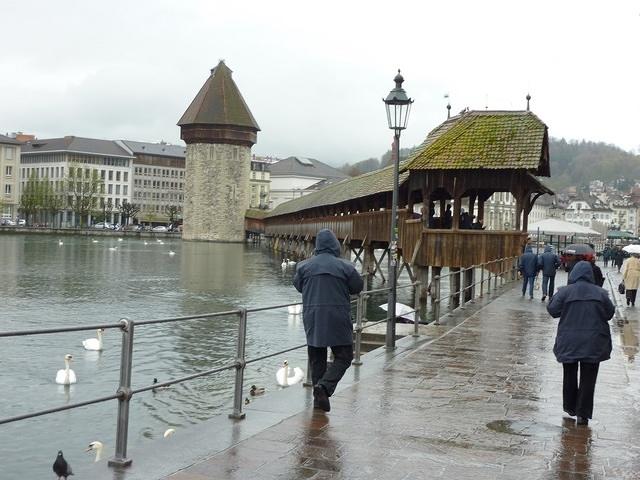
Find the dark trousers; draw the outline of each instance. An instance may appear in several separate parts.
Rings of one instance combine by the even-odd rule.
[[[542,292],[543,296],[547,296],[552,297],[554,293],[555,281],[555,275],[543,275],[542,282]]]
[[[308,346],[308,354],[311,370],[311,375],[313,384],[323,386],[329,397],[333,394],[337,385],[351,364],[353,357],[353,345],[344,345],[340,346],[330,346],[335,359],[327,369],[327,347],[320,347]]]
[[[533,297],[533,293],[535,280],[536,276],[523,276],[522,295],[524,296],[526,292],[527,286],[528,284],[529,288],[529,295],[532,299]]]
[[[637,289],[635,290],[626,289],[626,299],[633,305],[635,305],[636,297],[637,293]]]
[[[577,363],[563,363],[564,374],[563,377],[563,409],[568,412],[574,412],[578,416],[590,419],[592,417],[595,386],[599,367],[599,363],[575,362]],[[578,382],[578,367],[580,371],[579,380]]]

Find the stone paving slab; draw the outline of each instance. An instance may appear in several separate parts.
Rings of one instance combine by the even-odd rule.
[[[563,417],[561,402],[562,369],[551,352],[557,323],[547,315],[544,302],[522,299],[516,286],[455,327],[440,327],[449,333],[439,338],[435,330],[432,341],[394,357],[373,374],[349,381],[331,398],[332,410],[327,414],[309,409],[308,401],[299,412],[222,451],[165,478],[169,480],[261,479],[372,479],[403,480],[433,478],[462,479],[640,479],[640,391],[636,362],[640,316],[634,309],[621,310],[621,317],[611,322],[614,345],[612,360],[602,363],[596,389],[594,418],[587,427],[578,427],[572,419]],[[248,416],[261,407],[257,401],[247,407]],[[612,283],[617,286],[617,273],[612,273]]]

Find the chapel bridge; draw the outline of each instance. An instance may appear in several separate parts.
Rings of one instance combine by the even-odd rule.
[[[554,194],[535,177],[550,176],[547,126],[534,114],[528,110],[524,111],[468,111],[448,119],[430,132],[425,139],[400,166],[398,212],[398,250],[400,271],[405,267],[412,279],[419,278],[424,286],[428,285],[429,266],[432,277],[439,274],[443,266],[453,270],[520,255],[527,236],[527,219],[536,199],[545,193]],[[279,205],[262,220],[246,219],[248,229],[263,228],[274,249],[304,259],[312,253],[316,234],[322,228],[330,228],[342,243],[344,255],[350,258],[353,251],[364,272],[383,276],[380,266],[389,249],[393,180],[393,165],[330,185],[321,190]],[[481,226],[484,221],[485,202],[496,192],[510,192],[516,200],[516,214],[513,230],[498,230],[470,229],[462,209],[476,216],[474,226]],[[449,219],[445,213],[447,203],[453,208]],[[384,252],[379,260],[374,255],[375,248]],[[413,214],[420,207],[422,215]]]

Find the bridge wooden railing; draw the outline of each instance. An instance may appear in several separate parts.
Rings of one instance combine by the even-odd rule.
[[[527,234],[520,231],[456,230],[446,229],[425,229],[420,219],[408,219],[408,212],[400,209],[398,227],[398,246],[401,250],[405,261],[424,266],[468,267],[501,258],[507,258],[520,255]],[[314,237],[321,228],[330,228],[340,240],[363,241],[367,244],[376,243],[389,243],[391,211],[383,211],[367,212],[341,216],[331,216],[300,220],[292,223],[270,221],[266,218],[265,233],[272,236],[279,235],[293,237]]]

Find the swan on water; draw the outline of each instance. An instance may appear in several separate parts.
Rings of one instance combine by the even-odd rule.
[[[175,251],[171,251],[171,250],[167,253],[171,256],[175,255]]]
[[[164,432],[163,437],[166,438],[174,434],[176,429],[170,428]]]
[[[109,247],[108,250],[111,251],[117,251],[117,247],[118,249],[117,245],[116,247]]]
[[[148,243],[145,239],[144,244],[144,245],[148,245]]]
[[[282,264],[281,262],[281,267],[283,270],[287,268],[288,264],[287,259],[283,259]]]
[[[95,332],[97,332],[97,338],[90,338],[82,341],[83,347],[87,350],[96,350],[100,351],[103,350],[103,335],[104,329],[99,329]]]
[[[72,359],[73,358],[71,354],[66,354],[64,358],[65,365],[65,369],[58,370],[56,377],[56,384],[66,385],[75,384],[77,381],[76,376],[73,370],[71,370],[69,365]]]
[[[117,240],[118,242],[122,242],[123,240],[123,238],[118,238]]]
[[[265,393],[265,388],[263,387],[259,387],[255,385],[251,385],[250,390],[249,392],[251,396],[257,396],[261,395]]]
[[[54,472],[57,476],[58,480],[62,479],[62,478],[66,480],[68,476],[73,475],[72,469],[68,463],[64,458],[62,451],[58,451],[56,459],[53,464],[52,468]]]
[[[297,367],[289,367],[288,361],[285,360],[282,367],[277,371],[276,376],[277,383],[281,386],[285,386],[284,387],[296,384],[303,380],[304,376],[304,372],[301,368]]]
[[[104,445],[99,441],[92,441],[88,446],[85,452],[95,452],[95,457],[94,462],[99,462],[101,458],[102,452]]]
[[[302,304],[298,304],[294,305],[289,305],[288,308],[288,313],[292,315],[298,315],[302,313]]]
[[[296,264],[298,262],[288,259],[287,260],[287,264],[288,266],[292,266]]]
[[[94,239],[92,239],[92,243],[98,243],[98,240]]]
[[[59,247],[60,246],[64,245],[63,241],[61,240],[59,240],[58,243]]]

